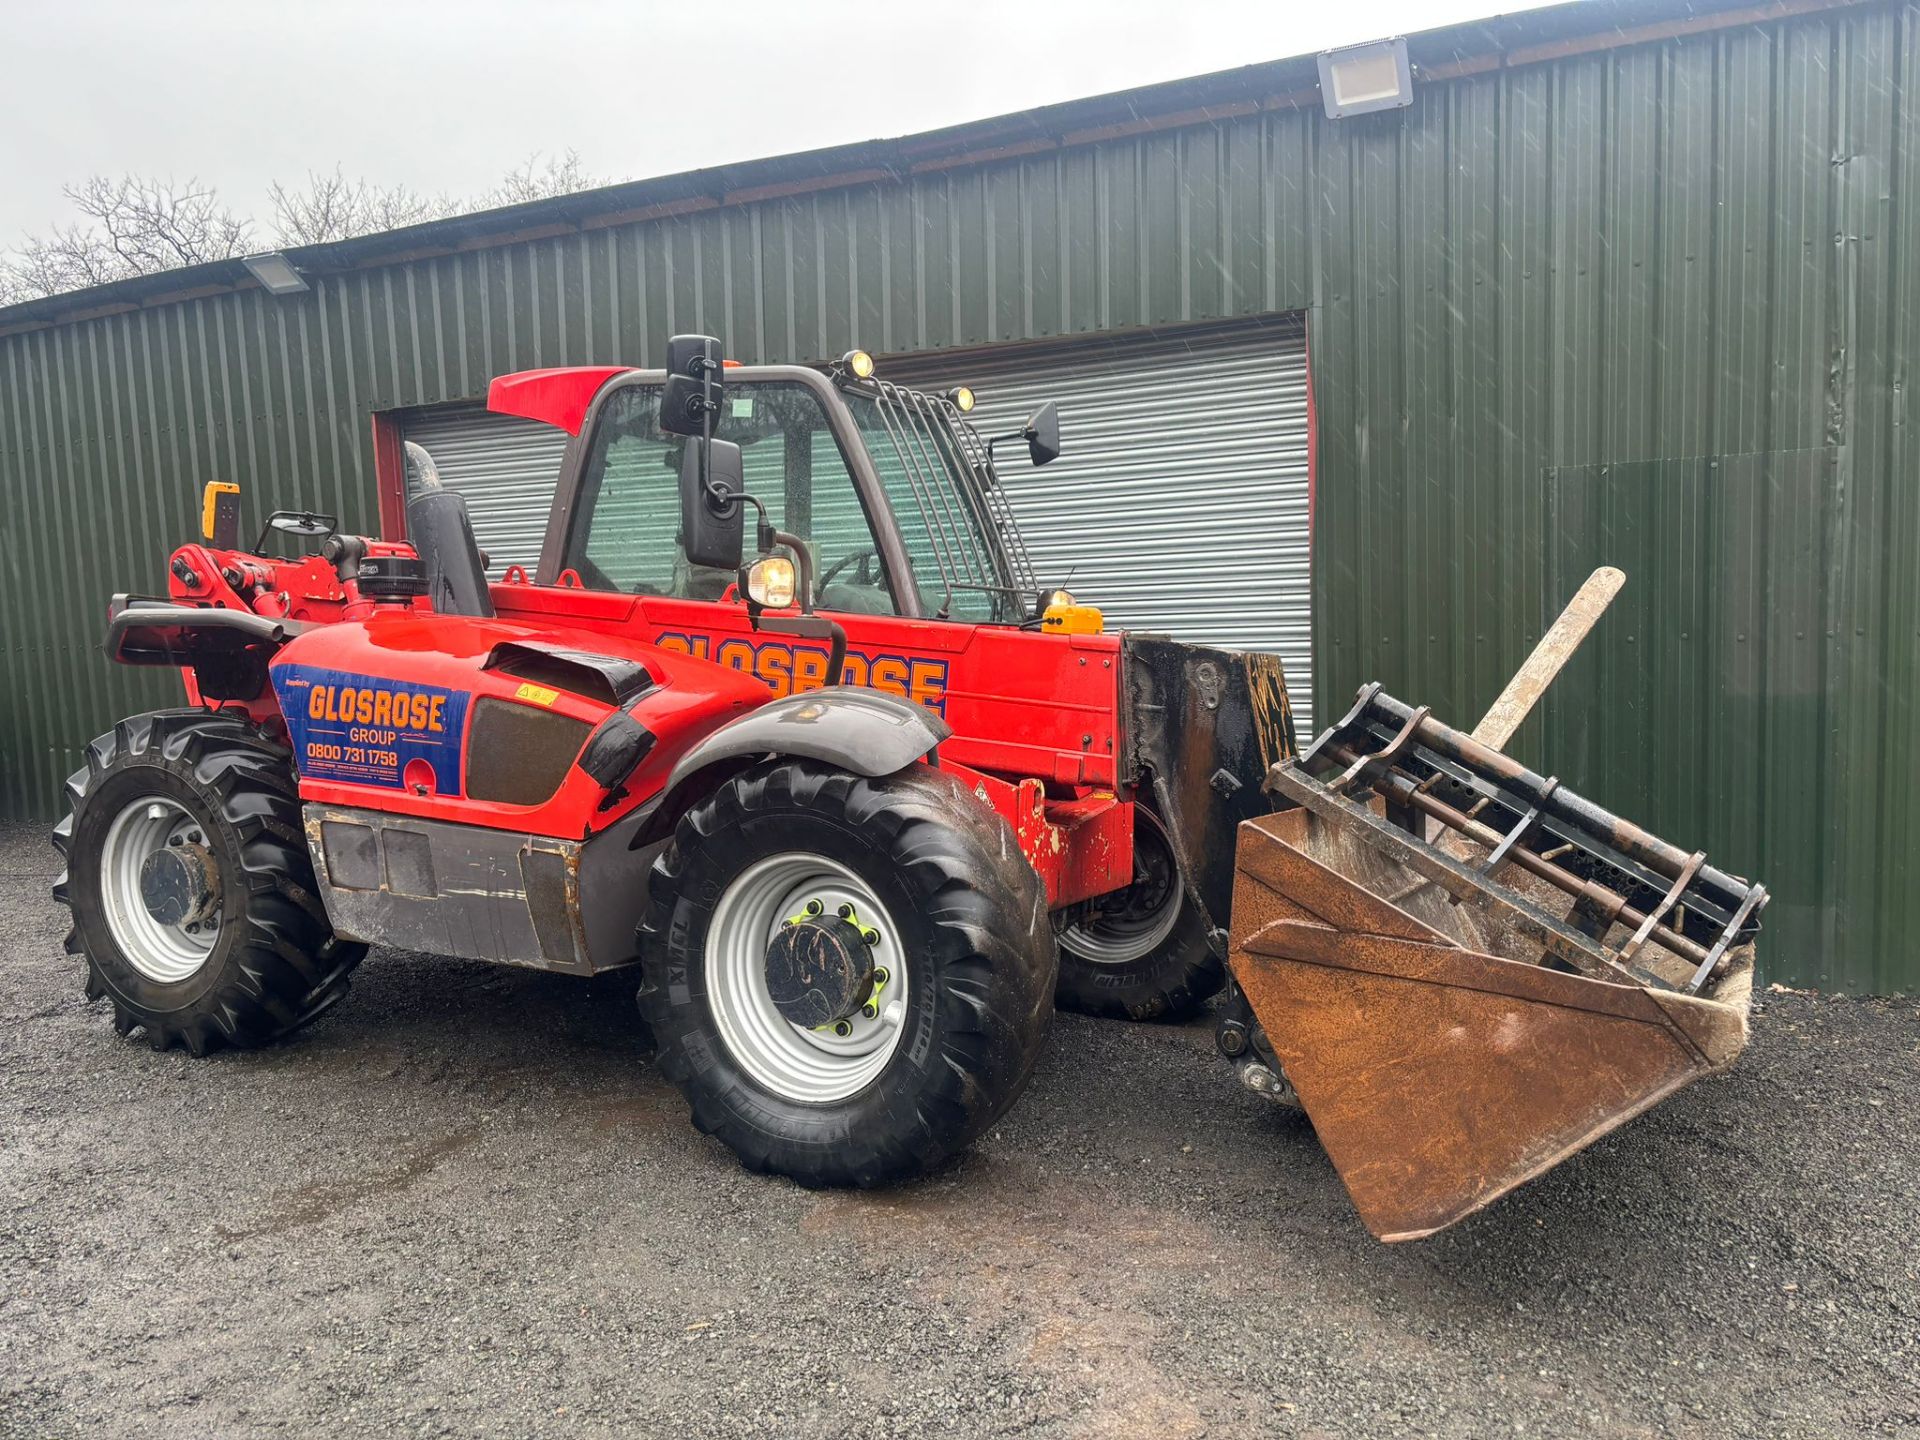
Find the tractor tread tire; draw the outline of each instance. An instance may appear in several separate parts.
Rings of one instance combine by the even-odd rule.
[[[1006,1111],[1028,1083],[1051,1018],[1057,958],[1042,885],[1005,822],[952,777],[924,764],[876,780],[810,761],[778,758],[735,776],[690,808],[653,866],[648,913],[638,935],[645,960],[638,1004],[657,1041],[659,1066],[687,1098],[696,1128],[728,1145],[750,1171],[780,1173],[806,1186],[882,1186],[926,1173],[964,1149]],[[909,1027],[886,1070],[859,1093],[833,1104],[808,1105],[778,1097],[748,1078],[721,1041],[706,998],[705,939],[714,908],[730,879],[766,853],[845,846],[836,857],[885,894],[912,964]]]
[[[87,746],[86,765],[65,782],[69,811],[51,837],[66,866],[53,887],[54,898],[69,907],[73,921],[64,948],[86,960],[85,997],[112,1002],[114,1029],[125,1037],[140,1028],[155,1051],[181,1044],[196,1057],[221,1047],[250,1048],[270,1043],[311,1022],[341,999],[367,946],[334,937],[316,890],[289,752],[238,715],[194,709],[150,712],[123,720]],[[140,973],[120,955],[102,913],[94,843],[112,815],[91,813],[103,793],[124,785],[130,774],[136,783],[160,784],[201,809],[209,836],[221,846],[226,887],[222,934],[204,967],[175,985],[162,984]]]
[[[1225,986],[1226,971],[1196,907],[1187,900],[1173,930],[1152,954],[1124,963],[1101,963],[1076,955],[1063,938],[1057,1002],[1061,1009],[1096,1017],[1145,1022],[1179,1022],[1191,1017]]]

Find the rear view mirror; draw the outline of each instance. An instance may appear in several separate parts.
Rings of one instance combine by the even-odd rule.
[[[263,554],[269,537],[276,532],[302,539],[322,539],[333,534],[338,526],[334,516],[307,511],[274,511],[268,517],[253,548],[254,553]]]
[[[1055,402],[1047,401],[1029,417],[1022,435],[1028,444],[1032,465],[1039,466],[1047,464],[1061,454],[1061,443],[1058,411]]]
[[[744,476],[742,451],[736,443],[707,439],[696,435],[687,439],[682,456],[680,485],[682,546],[690,565],[731,571],[740,568],[744,552]]]
[[[709,434],[718,421],[724,392],[721,343],[715,338],[695,335],[672,336],[667,347],[667,380],[662,398],[659,426],[666,433],[692,436]]]

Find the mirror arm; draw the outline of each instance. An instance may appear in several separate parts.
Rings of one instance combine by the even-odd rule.
[[[759,618],[758,627],[768,631],[818,639],[823,638],[829,641],[828,664],[823,682],[824,686],[838,686],[842,681],[848,634],[843,626],[828,617],[816,614],[782,615],[763,613]]]
[[[773,545],[786,547],[794,554],[799,608],[803,616],[813,614],[813,592],[810,554],[798,536],[771,527],[766,524],[764,510],[762,510],[762,535],[770,535]]]

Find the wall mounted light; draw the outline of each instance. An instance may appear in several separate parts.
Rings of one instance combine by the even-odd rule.
[[[1321,92],[1326,113],[1330,119],[1411,105],[1412,101],[1411,71],[1405,38],[1393,38],[1325,51],[1318,56]]]
[[[303,293],[309,289],[308,283],[288,258],[282,252],[269,252],[258,255],[242,257],[242,263],[257,282],[272,295],[279,296]]]

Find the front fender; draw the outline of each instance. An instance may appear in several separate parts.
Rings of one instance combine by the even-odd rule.
[[[719,727],[689,749],[672,770],[666,788],[670,796],[701,770],[731,760],[777,754],[816,759],[863,776],[878,777],[894,773],[933,751],[952,732],[944,720],[922,706],[896,696],[863,687],[838,686],[779,698]]]

